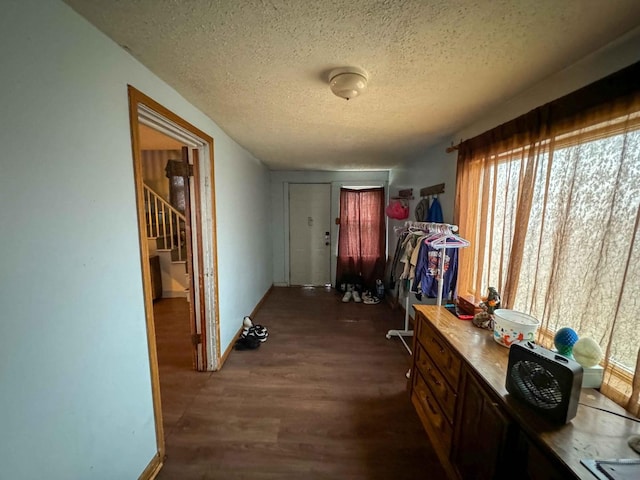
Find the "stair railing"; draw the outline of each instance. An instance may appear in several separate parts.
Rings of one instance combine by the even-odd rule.
[[[159,249],[177,250],[177,260],[182,262],[184,256],[182,250],[184,246],[184,240],[182,236],[185,230],[186,220],[185,215],[174,207],[151,188],[144,183],[144,197],[147,232],[148,237],[157,239]]]

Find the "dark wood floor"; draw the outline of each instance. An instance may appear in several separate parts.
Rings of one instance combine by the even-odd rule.
[[[322,289],[274,288],[253,321],[268,327],[269,339],[256,351],[233,351],[220,373],[196,373],[192,371],[189,349],[189,330],[186,320],[186,302],[178,299],[162,300],[155,305],[167,458],[158,479],[243,479],[250,480],[353,479],[382,480],[391,479],[446,478],[408,398],[405,375],[411,359],[398,339],[386,340],[385,333],[392,328],[400,328],[403,320],[400,311],[392,311],[385,305],[343,304],[338,294]]]

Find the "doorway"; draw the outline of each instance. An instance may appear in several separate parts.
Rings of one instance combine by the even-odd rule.
[[[290,284],[305,286],[327,286],[331,284],[331,247],[330,216],[331,184],[289,184],[289,248]]]
[[[164,455],[164,434],[156,335],[156,320],[154,315],[153,300],[169,291],[188,300],[186,308],[190,334],[186,347],[191,353],[193,370],[204,371],[216,370],[220,363],[219,324],[217,305],[217,272],[213,162],[213,139],[130,85],[128,89],[134,171],[147,330],[158,454],[160,460]],[[166,196],[159,186],[161,176],[156,176],[156,182],[145,182],[142,142],[149,134],[173,142],[171,158],[162,159],[162,164],[171,159],[172,170],[164,172],[166,177]],[[177,279],[170,278],[165,272],[158,274],[158,261],[151,258],[160,250],[168,251],[172,264],[176,264],[179,272]],[[182,204],[172,204],[172,198],[176,185],[180,187]]]

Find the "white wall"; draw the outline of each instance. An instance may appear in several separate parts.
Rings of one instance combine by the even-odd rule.
[[[390,172],[390,189],[392,193],[399,188],[414,188],[414,194],[421,187],[446,182],[446,192],[438,198],[442,205],[445,222],[452,222],[454,210],[456,166],[457,153],[445,153],[446,147],[472,137],[519,116],[535,108],[565,95],[640,60],[640,27],[626,35],[534,86],[528,90],[484,113],[481,117],[464,128],[427,151],[420,157]],[[400,222],[390,221],[389,226],[390,250],[395,243],[392,227]],[[411,303],[434,303],[435,299],[418,302],[412,294]],[[416,198],[411,204],[411,219],[413,219],[413,209],[420,199]],[[460,232],[463,237],[465,232]]]
[[[332,247],[331,268],[331,282],[335,283],[338,233],[338,227],[333,220],[339,216],[339,196],[341,187],[358,186],[382,186],[388,191],[388,171],[272,171],[271,176],[271,236],[273,240],[273,284],[278,285],[289,285],[289,251],[288,184],[293,183],[331,183],[331,243]]]
[[[246,315],[268,289],[272,280],[271,247],[269,236],[269,175],[263,165],[227,137],[214,123],[153,74],[61,2],[45,0],[7,0],[0,18],[0,130],[0,313],[0,479],[136,479],[154,455],[156,450],[141,275],[128,114],[127,84],[131,84],[215,138],[221,338],[223,350]]]
[[[271,209],[269,190],[269,175],[263,164],[253,158],[243,149],[231,141],[220,142],[219,135],[215,136],[217,236],[218,244],[219,298],[221,318],[220,336],[222,353],[234,338],[234,336],[242,325],[243,317],[250,314],[257,304],[272,285],[272,240],[269,233]]]

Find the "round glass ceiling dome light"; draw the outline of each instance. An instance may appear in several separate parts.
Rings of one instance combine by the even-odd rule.
[[[354,98],[362,94],[367,89],[368,75],[364,70],[356,67],[342,67],[331,71],[329,75],[329,82],[331,90],[336,96],[343,98],[347,100]]]

